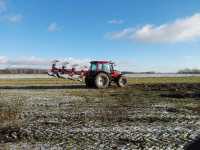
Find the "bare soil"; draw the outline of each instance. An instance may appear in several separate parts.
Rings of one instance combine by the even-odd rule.
[[[200,135],[200,84],[194,83],[181,83],[177,84],[168,83],[166,84],[133,84],[126,88],[122,89],[113,86],[107,90],[86,89],[84,85],[74,85],[58,86],[52,89],[52,86],[1,86],[0,93],[0,146],[4,149],[41,149],[98,149],[182,149],[187,144],[195,140]]]

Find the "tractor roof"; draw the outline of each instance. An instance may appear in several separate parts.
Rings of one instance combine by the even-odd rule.
[[[110,63],[108,64],[113,64],[113,62],[109,61],[92,61],[89,63],[96,63],[101,64],[105,64]]]

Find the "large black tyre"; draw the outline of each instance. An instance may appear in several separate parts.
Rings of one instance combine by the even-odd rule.
[[[102,72],[102,73],[97,74],[94,81],[95,85],[95,87],[99,89],[103,89],[108,88],[110,81],[110,80],[107,74]]]
[[[126,87],[127,83],[127,78],[125,76],[121,76],[117,79],[117,83],[118,87]]]

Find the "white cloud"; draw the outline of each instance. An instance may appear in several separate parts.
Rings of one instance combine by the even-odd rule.
[[[7,57],[3,56],[0,56],[0,68],[33,68],[46,68],[46,69],[51,65],[52,61],[53,60],[48,59],[33,57],[35,56],[27,57],[23,57],[16,59],[11,59]],[[64,63],[62,62],[69,62],[68,66],[71,67],[74,65],[78,65],[77,68],[82,68],[84,66],[88,66],[90,61],[89,59],[79,59],[73,58],[69,57],[71,58],[64,58],[58,59],[59,61],[58,65],[60,66]]]
[[[22,21],[23,17],[21,14],[17,14],[15,15],[11,15],[3,17],[6,18],[4,19],[11,23],[18,23]]]
[[[9,59],[9,58],[4,56],[0,56],[0,64],[1,68],[4,67],[28,67],[33,68],[31,67],[36,67],[40,68],[46,66],[50,63],[50,61],[46,59],[38,58],[31,56],[33,57],[25,57],[18,59]]]
[[[48,29],[49,32],[56,32],[60,30],[60,28],[56,22],[49,24]]]
[[[171,23],[168,23],[157,26],[152,25],[148,24],[140,28],[131,28],[125,29],[121,31],[112,33],[109,34],[112,39],[126,39],[143,42],[156,43],[170,43],[188,41],[200,38],[200,13],[197,13],[192,16],[181,19],[178,19]]]
[[[7,63],[11,65],[48,65],[49,63],[49,61],[45,59],[33,57],[32,55],[32,57],[19,59],[17,60],[8,60],[8,62]]]
[[[7,58],[4,56],[0,56],[0,65],[3,64],[5,64],[7,62]]]
[[[33,56],[31,57],[23,57],[16,59],[12,59],[4,56],[0,56],[0,69],[5,68],[39,68],[48,69],[51,65],[54,60],[52,59],[38,58]],[[67,68],[75,67],[73,66],[76,65],[76,70],[82,69],[86,67],[89,68],[91,59],[82,59],[69,57],[67,58],[61,58],[56,60],[60,60],[59,61],[57,65],[61,67],[63,63],[68,62]],[[131,71],[132,68],[134,63],[132,61],[122,60],[116,60],[118,61],[113,61],[115,62],[117,66],[115,68],[121,71],[128,70],[126,71]]]
[[[109,33],[105,36],[111,39],[130,39],[130,38],[134,32],[136,30],[133,28],[127,28],[125,29],[121,30],[123,31]]]
[[[6,11],[7,9],[7,0],[0,0],[0,13],[2,13]]]
[[[124,22],[124,20],[119,19],[121,20],[114,19],[107,22],[110,24],[123,24]]]
[[[0,0],[0,21],[4,21],[12,23],[16,23],[21,22],[21,21],[23,18],[24,17],[20,14],[16,14],[10,15],[10,12],[7,11],[7,0]]]

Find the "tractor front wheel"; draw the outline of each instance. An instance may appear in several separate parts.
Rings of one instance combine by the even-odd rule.
[[[105,73],[100,73],[96,75],[95,80],[95,86],[100,89],[103,89],[108,88],[110,81],[110,80],[107,74]]]
[[[124,76],[120,76],[117,81],[117,85],[120,87],[125,87],[127,84],[127,78]]]

